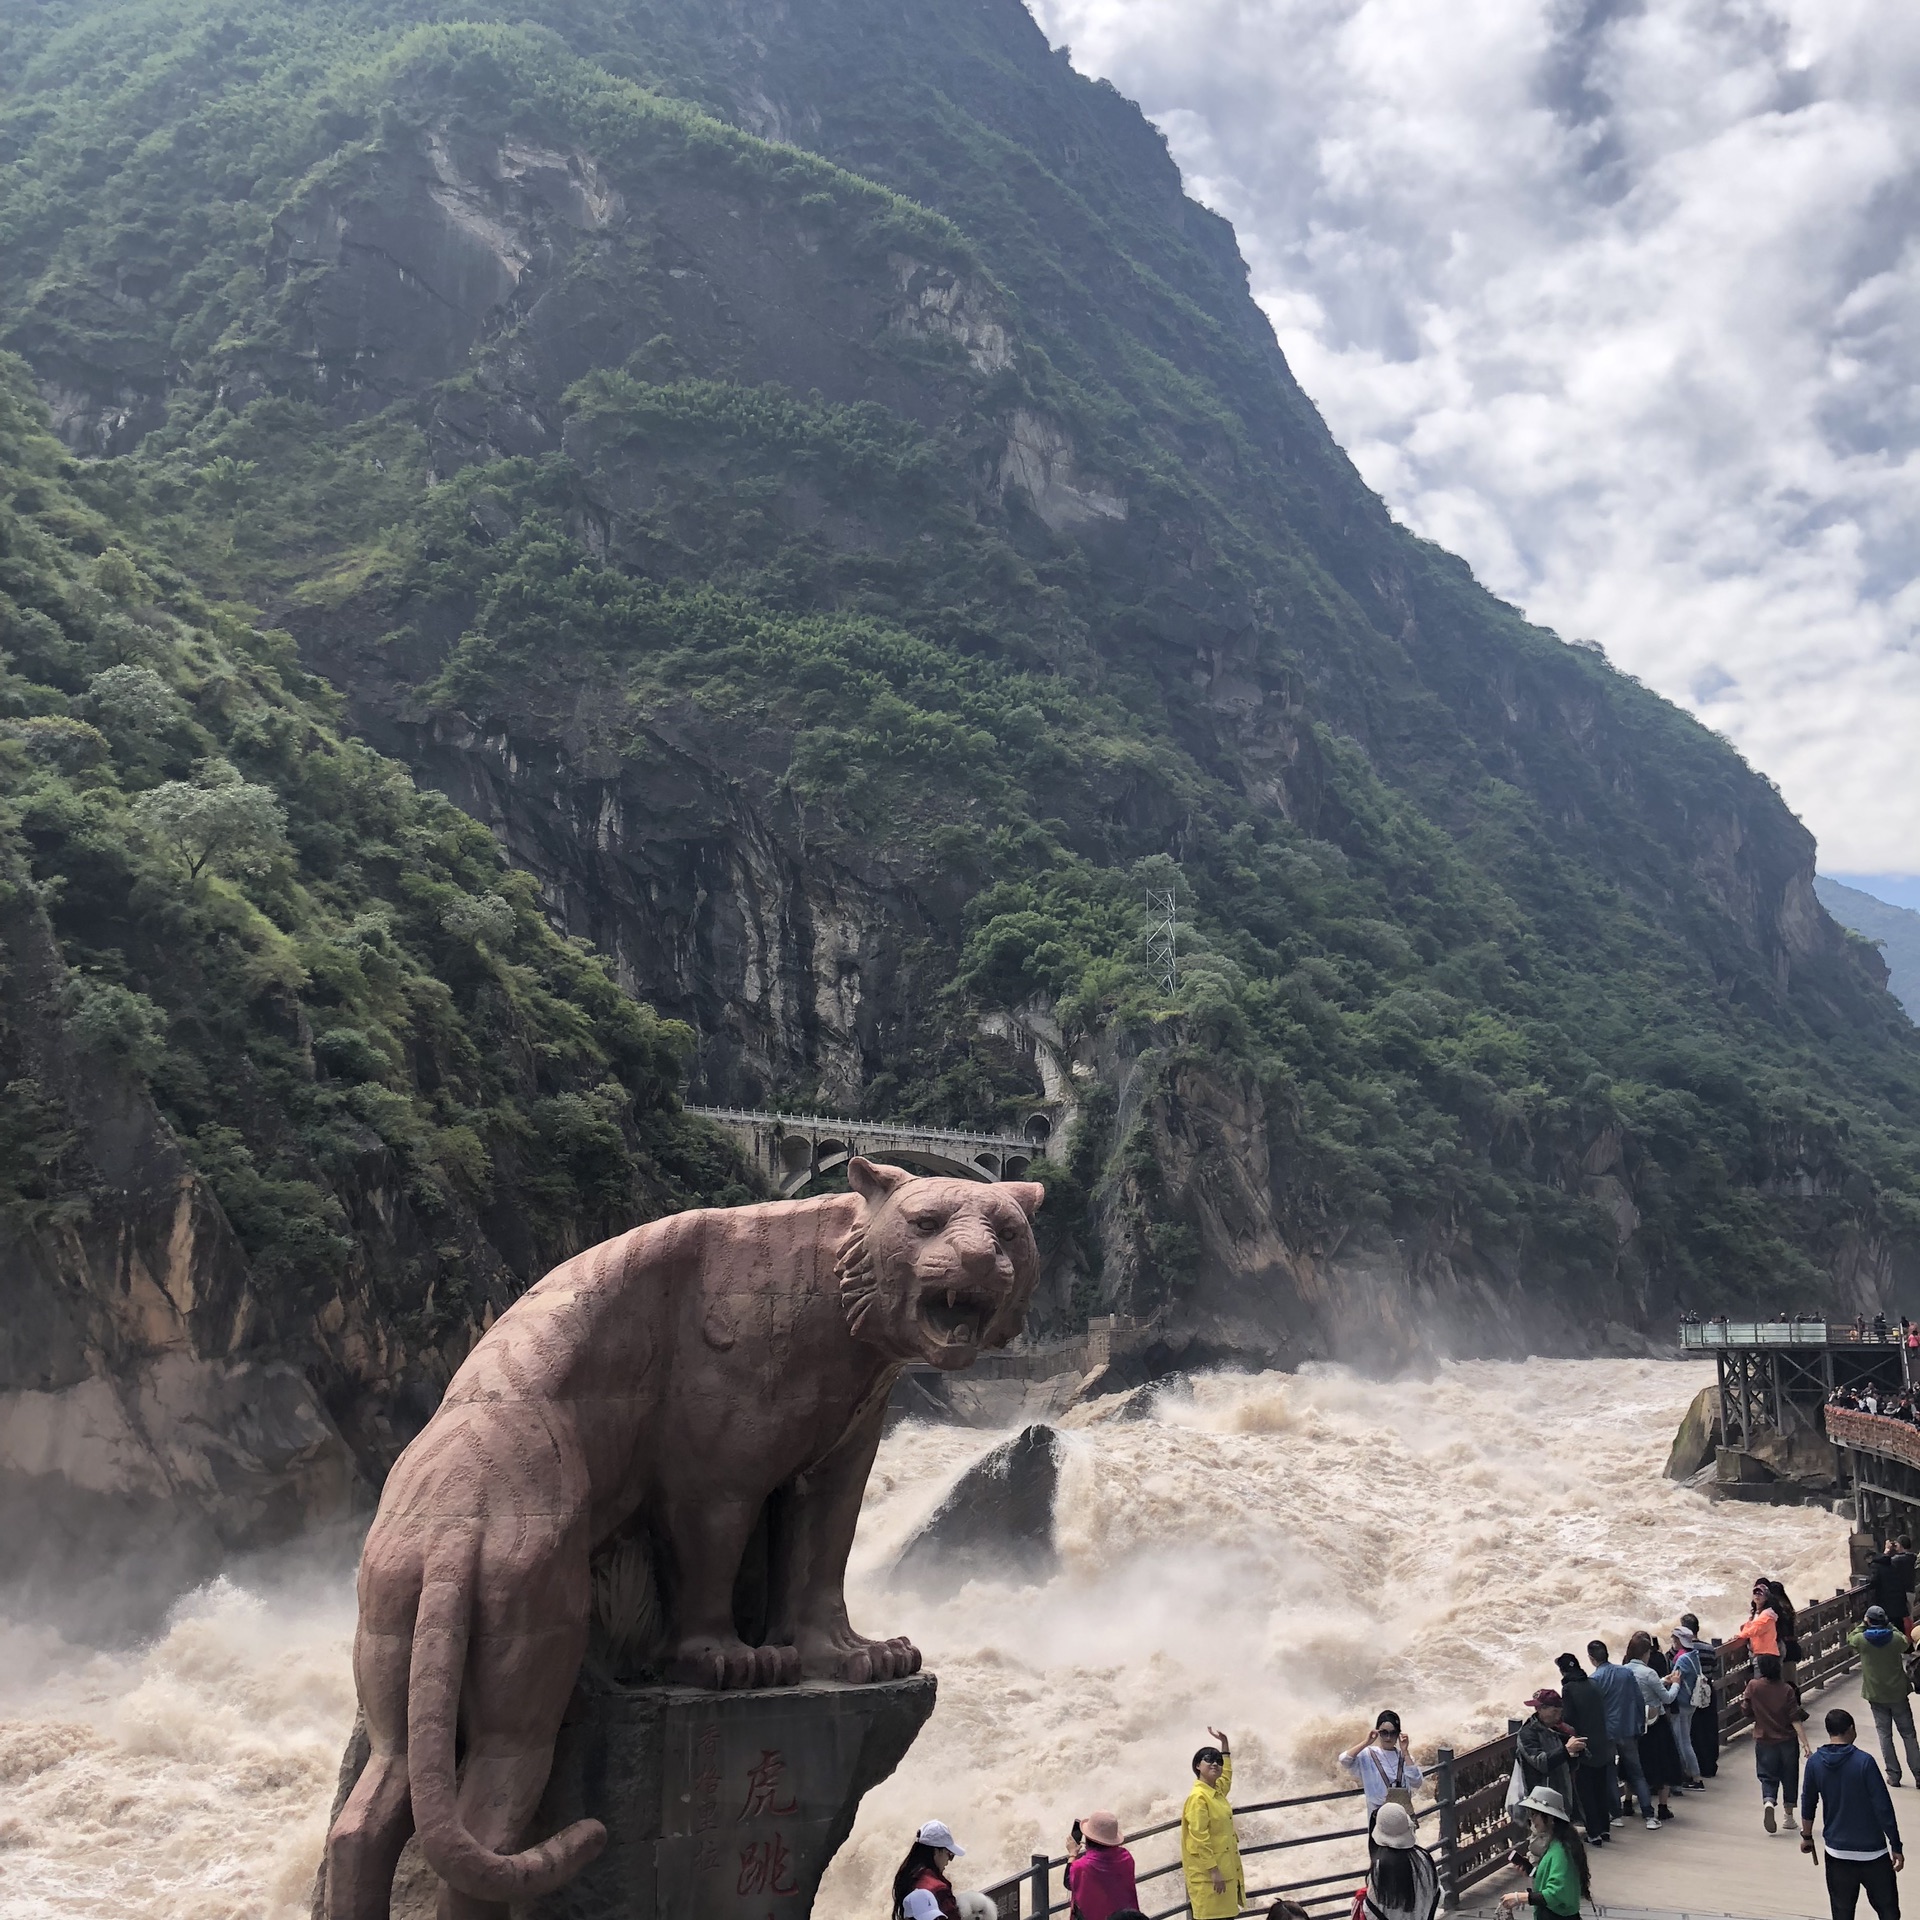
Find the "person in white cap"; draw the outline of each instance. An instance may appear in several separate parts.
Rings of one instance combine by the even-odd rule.
[[[946,1871],[965,1851],[946,1823],[932,1819],[921,1826],[915,1840],[894,1876],[893,1905],[895,1914],[907,1920],[976,1920],[980,1916],[992,1920],[993,1904],[975,1893],[957,1894]],[[931,1908],[917,1898],[910,1907],[909,1900],[924,1893],[932,1902]]]
[[[1364,1920],[1431,1920],[1441,1899],[1438,1872],[1429,1852],[1419,1845],[1414,1820],[1406,1808],[1396,1802],[1385,1802],[1376,1814],[1371,1839],[1373,1858],[1368,1875],[1363,1906]]]

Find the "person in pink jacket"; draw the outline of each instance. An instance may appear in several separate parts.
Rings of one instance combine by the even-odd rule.
[[[1120,1824],[1112,1812],[1098,1811],[1085,1815],[1077,1825],[1084,1845],[1065,1868],[1072,1920],[1110,1920],[1110,1916],[1138,1908],[1134,1860],[1124,1845]]]

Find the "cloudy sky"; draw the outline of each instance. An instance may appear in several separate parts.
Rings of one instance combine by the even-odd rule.
[[[1920,906],[1920,5],[1897,0],[1032,0],[1037,18],[1082,70],[1110,78],[1163,128],[1195,194],[1233,220],[1284,349],[1336,434],[1403,520],[1466,556],[1489,587],[1568,637],[1584,637],[1737,743],[1819,835],[1824,872],[1878,879],[1875,890]]]

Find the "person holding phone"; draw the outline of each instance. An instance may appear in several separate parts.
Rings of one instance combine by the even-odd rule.
[[[1088,1813],[1074,1823],[1072,1855],[1065,1867],[1071,1920],[1109,1920],[1138,1906],[1134,1859],[1124,1844],[1121,1827],[1115,1814],[1103,1810]]]

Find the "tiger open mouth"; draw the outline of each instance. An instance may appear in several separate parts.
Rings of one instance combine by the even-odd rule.
[[[992,1302],[959,1287],[928,1291],[920,1299],[920,1318],[936,1345],[958,1349],[978,1346],[993,1310]]]

